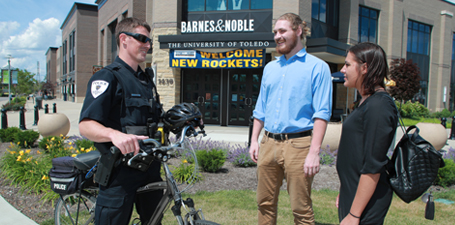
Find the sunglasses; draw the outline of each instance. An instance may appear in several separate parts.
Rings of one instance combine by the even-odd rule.
[[[136,33],[124,32],[120,32],[132,37],[138,41],[139,41],[145,44],[146,43],[150,43],[151,45],[151,39],[148,37],[144,35]]]

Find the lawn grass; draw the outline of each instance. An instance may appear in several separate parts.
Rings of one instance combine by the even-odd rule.
[[[256,192],[249,190],[226,190],[215,192],[199,192],[195,194],[183,194],[183,200],[189,197],[194,200],[196,209],[202,208],[206,220],[213,221],[220,224],[239,225],[248,225],[257,224]],[[455,208],[455,204],[448,205],[441,203],[435,202],[435,220],[427,220],[424,218],[425,210],[425,203],[418,199],[408,204],[399,199],[397,196],[394,196],[391,206],[385,220],[385,224],[413,225],[424,224],[453,224]],[[338,218],[337,209],[335,206],[335,200],[339,191],[327,190],[312,190],[312,197],[316,224],[323,225],[334,224],[338,224]],[[281,191],[279,198],[278,211],[278,224],[293,224],[293,218],[290,206],[289,194],[285,191]],[[455,189],[450,191],[434,193],[434,199],[442,198],[455,201]],[[169,208],[165,213],[162,224],[178,224]],[[41,224],[53,224],[53,219]],[[133,218],[138,217],[137,212],[133,212]],[[182,207],[182,214],[186,213]]]
[[[185,195],[185,198],[190,197],[194,199],[197,209],[202,208],[206,219],[222,224],[229,224],[244,225],[257,224],[256,192],[248,190],[236,191],[202,192],[192,195]],[[407,204],[395,196],[385,221],[385,224],[408,224],[412,225],[423,224],[453,224],[453,214],[455,211],[455,204],[449,205],[441,203],[435,203],[436,212],[434,221],[424,219],[425,209],[425,204],[419,199],[409,204]],[[338,224],[337,208],[335,206],[335,200],[338,192],[330,190],[320,190],[312,192],[313,206],[315,213],[316,224]],[[293,224],[293,216],[290,208],[289,197],[286,191],[282,191],[279,198],[278,215],[278,224]],[[455,190],[452,191],[436,193],[434,199],[443,198],[455,201]],[[168,210],[163,220],[163,224],[175,224],[175,219],[170,211]]]
[[[441,124],[441,120],[438,118],[425,118],[421,117],[423,118],[402,118],[404,123],[406,127],[410,126],[415,125],[420,122],[433,123],[437,124]],[[451,128],[452,119],[450,118],[448,118],[446,122],[446,127],[447,129]]]

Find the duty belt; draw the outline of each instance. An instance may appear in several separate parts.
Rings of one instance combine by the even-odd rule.
[[[265,133],[269,138],[273,138],[275,140],[282,141],[284,140],[296,138],[310,136],[312,132],[312,130],[309,130],[305,131],[297,133],[271,133],[267,131],[265,131]]]

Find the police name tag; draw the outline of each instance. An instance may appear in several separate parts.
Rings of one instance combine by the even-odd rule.
[[[94,98],[96,98],[102,94],[106,91],[109,85],[109,83],[105,81],[101,80],[96,80],[92,82],[91,87],[91,93]]]

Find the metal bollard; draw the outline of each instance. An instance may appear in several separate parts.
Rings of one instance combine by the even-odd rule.
[[[49,112],[49,109],[48,104],[45,104],[45,109],[44,107],[45,113],[46,114],[50,113]]]
[[[441,119],[441,125],[445,126],[443,127],[446,128],[446,123],[447,119],[444,117],[442,118]]]
[[[53,113],[56,113],[57,112],[56,103],[53,103]]]
[[[450,138],[451,140],[455,140],[455,116],[453,116],[452,119],[452,124]]]
[[[1,125],[1,129],[6,129],[8,128],[7,115],[7,110],[3,109],[1,111],[1,117],[2,121]]]
[[[24,107],[20,107],[20,121],[19,121],[20,123],[19,128],[22,130],[26,130],[25,123],[25,112],[24,114],[25,109]]]
[[[34,107],[34,122],[33,126],[36,126],[38,122],[39,118],[39,108],[36,104]]]

